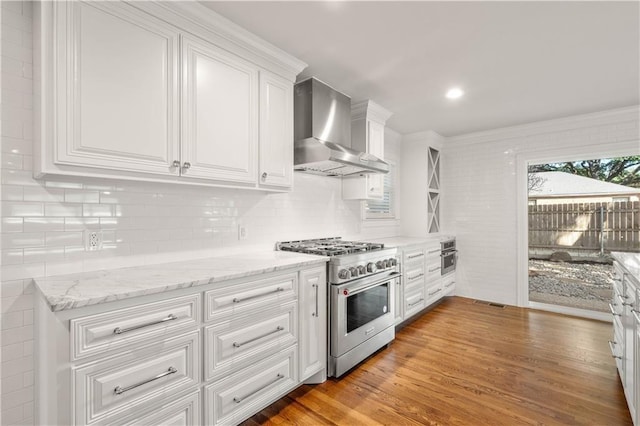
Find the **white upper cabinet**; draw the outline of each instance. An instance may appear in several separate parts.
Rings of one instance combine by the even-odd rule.
[[[307,65],[195,2],[75,2],[37,2],[35,6],[34,64],[36,127],[35,132],[34,173],[38,178],[49,174],[89,176],[286,191],[292,187],[293,155],[293,84],[297,74]]]
[[[384,159],[384,132],[386,120],[393,114],[372,101],[365,101],[352,105],[352,148],[356,150],[370,154],[380,159]],[[343,199],[358,199],[363,200],[380,199],[384,198],[384,174],[368,174],[361,177],[346,177],[342,179],[343,189]]]
[[[171,167],[173,160],[178,158],[177,117],[177,99],[178,31],[165,23],[145,13],[119,3],[91,3],[69,2],[56,5],[58,9],[55,25],[66,32],[58,31],[57,60],[56,103],[54,107],[57,113],[55,163],[161,174],[175,174],[176,170]]]
[[[188,37],[183,37],[182,52],[183,57],[182,106],[182,119],[183,125],[181,166],[183,176],[227,181],[252,183],[256,181],[257,171],[256,167],[258,132],[258,71],[254,65],[211,44]]]
[[[291,83],[272,73],[261,71],[260,76],[260,151],[259,155],[260,161],[260,184],[264,186],[291,187],[293,179],[293,91]]]

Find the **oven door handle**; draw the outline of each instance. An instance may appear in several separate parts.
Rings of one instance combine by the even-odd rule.
[[[353,281],[337,286],[337,291],[341,294],[343,290],[347,289],[350,295],[354,295],[385,282],[393,280],[399,278],[402,274],[399,272],[392,272],[383,278],[377,277],[371,277],[371,279],[359,284]]]
[[[459,251],[457,250],[449,250],[447,251],[442,253],[440,256],[443,257],[456,254]]]

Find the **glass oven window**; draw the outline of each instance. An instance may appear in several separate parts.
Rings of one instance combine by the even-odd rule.
[[[347,317],[347,333],[352,331],[384,315],[388,312],[389,302],[389,287],[390,283],[387,282],[382,284],[375,286],[361,292],[348,296],[346,301]]]

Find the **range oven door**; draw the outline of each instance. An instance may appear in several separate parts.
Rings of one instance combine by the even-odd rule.
[[[389,327],[394,325],[394,300],[396,283],[400,276],[399,272],[392,272],[383,276],[375,276],[359,279],[340,285],[331,285],[331,321],[330,325],[331,331],[330,354],[334,357],[338,357]]]

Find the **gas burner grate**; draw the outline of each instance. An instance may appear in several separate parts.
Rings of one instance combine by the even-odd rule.
[[[380,250],[384,248],[384,244],[354,241],[344,241],[339,238],[323,238],[325,239],[304,240],[296,241],[282,242],[277,244],[277,249],[287,251],[291,251],[303,253],[330,256],[336,256]]]

